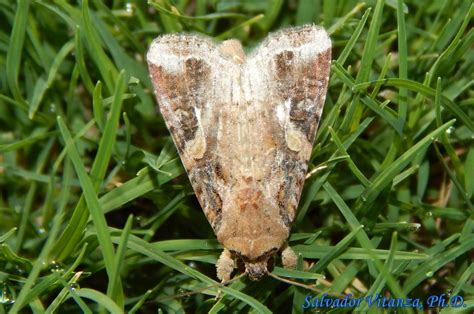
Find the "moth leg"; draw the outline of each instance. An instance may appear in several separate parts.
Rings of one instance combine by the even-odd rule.
[[[296,268],[297,262],[297,256],[291,247],[287,245],[286,244],[284,248],[282,251],[281,255],[282,259],[282,263],[285,268],[294,269]]]
[[[230,280],[230,277],[235,267],[234,261],[231,254],[229,250],[225,249],[224,249],[219,258],[216,264],[217,276],[221,281],[223,283],[224,283]]]

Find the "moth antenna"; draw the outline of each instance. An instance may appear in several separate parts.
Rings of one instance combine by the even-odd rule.
[[[241,273],[240,275],[236,276],[232,279],[224,283],[223,284],[223,285],[227,285],[238,280],[246,275],[245,273]]]
[[[323,292],[323,291],[314,287],[310,285],[304,284],[303,283],[288,279],[284,278],[269,272],[268,275],[280,281],[293,285],[304,288],[305,289],[317,292]]]
[[[217,283],[210,285],[204,287],[199,289],[183,293],[173,295],[160,298],[156,300],[157,302],[172,299],[177,299],[190,296],[196,294],[200,293],[208,289],[216,287],[225,286],[226,286],[238,280],[243,277],[246,274],[244,273],[241,274],[228,281],[224,283]],[[218,296],[220,291],[219,290],[217,294]]]

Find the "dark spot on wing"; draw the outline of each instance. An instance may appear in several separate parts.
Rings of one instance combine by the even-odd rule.
[[[162,66],[150,64],[150,71],[154,86],[157,92],[157,96],[161,111],[165,119],[170,126],[170,130],[180,151],[184,150],[186,142],[195,138],[198,127],[198,120],[195,114],[195,109],[204,107],[207,101],[206,96],[206,91],[210,74],[210,66],[203,60],[192,57],[190,57],[181,64],[183,71],[182,73],[171,73],[166,71]],[[166,102],[166,107],[162,104]]]
[[[286,78],[290,75],[291,75],[292,70],[292,66],[294,55],[293,51],[291,51],[287,50],[280,53],[275,56],[275,60],[277,73],[277,77],[280,78]]]
[[[298,55],[288,53],[292,51],[285,51],[280,53],[275,56],[276,68],[276,75],[278,86],[278,92],[281,99],[290,102],[290,119],[295,127],[305,135],[308,141],[312,142],[315,136],[315,132],[320,119],[319,110],[324,104],[324,96],[326,92],[330,67],[331,52],[329,48],[327,51],[314,56],[314,58],[309,60],[299,60]]]
[[[219,161],[216,161],[214,164],[214,172],[216,177],[221,180],[224,184],[227,183],[227,179],[223,171],[222,166]]]
[[[215,168],[212,163],[208,163],[205,167],[195,167],[189,171],[189,177],[199,202],[205,213],[215,232],[219,230],[222,217],[222,208],[223,204],[222,199],[216,188],[214,180],[215,174],[214,172]]]

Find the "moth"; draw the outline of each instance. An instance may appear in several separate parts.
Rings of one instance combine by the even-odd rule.
[[[229,281],[237,261],[243,262],[246,275],[256,281],[268,273],[272,256],[280,250],[283,266],[291,268],[296,265],[296,254],[286,243],[299,201],[316,132],[325,101],[330,69],[331,41],[325,29],[312,25],[307,25],[272,33],[247,57],[239,40],[231,39],[218,44],[206,37],[188,34],[169,34],[156,38],[152,43],[147,54],[150,75],[161,113],[170,132],[199,202],[219,241],[225,247],[216,264],[218,278],[223,282]]]

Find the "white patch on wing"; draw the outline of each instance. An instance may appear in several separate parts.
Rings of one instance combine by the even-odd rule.
[[[286,118],[286,110],[285,105],[280,103],[276,108],[276,115],[280,124],[283,124]]]
[[[166,72],[173,74],[179,74],[183,72],[182,58],[179,56],[174,54],[169,50],[169,46],[165,44],[158,43],[155,39],[151,45],[149,50],[147,54],[147,61],[152,64],[163,67]]]
[[[306,34],[302,34],[302,37],[305,37],[305,43],[299,46],[295,46],[291,39],[286,36],[279,36],[277,34],[265,43],[248,58],[251,59],[260,55],[270,55],[268,54],[276,55],[288,50],[288,47],[292,47],[293,52],[298,55],[299,60],[305,62],[313,60],[315,56],[324,52],[331,48],[331,41],[326,31],[322,28],[314,27]]]

